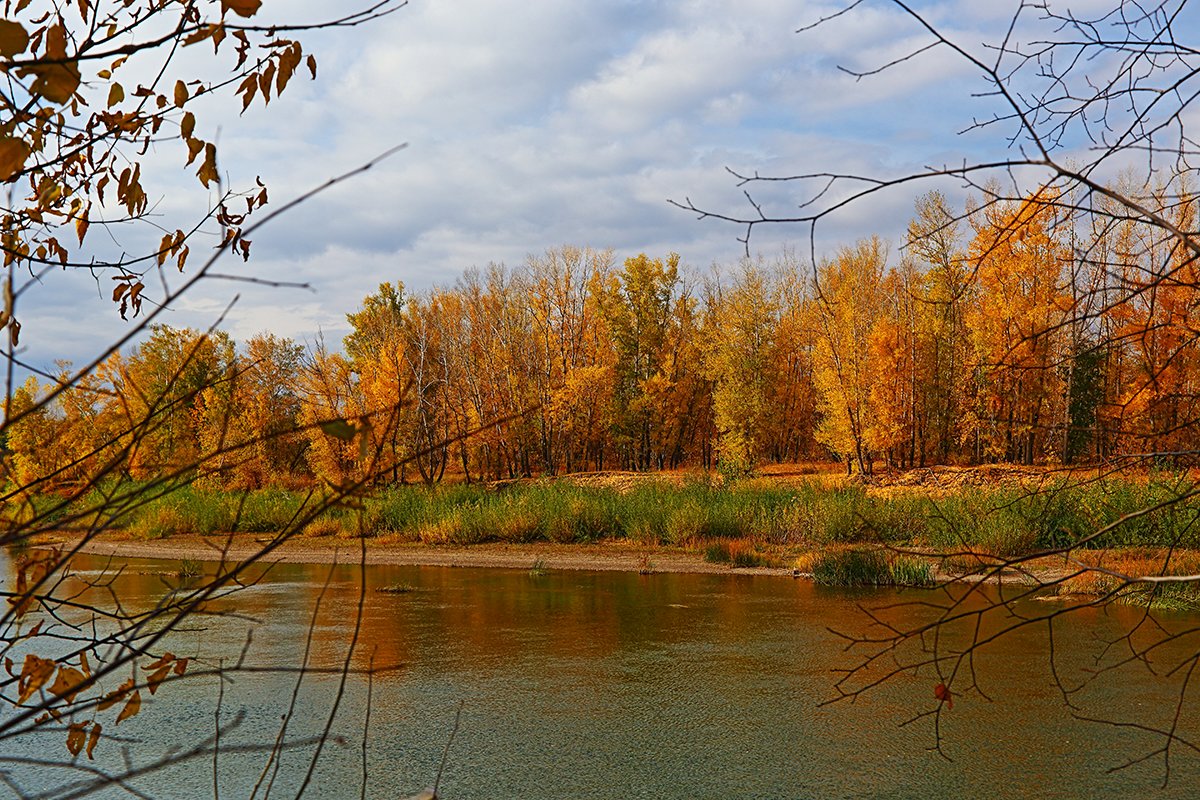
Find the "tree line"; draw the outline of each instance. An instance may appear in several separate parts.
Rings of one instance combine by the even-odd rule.
[[[835,458],[854,471],[948,463],[1076,463],[1195,449],[1200,368],[1200,293],[1194,256],[1116,212],[1095,209],[1080,221],[1064,211],[1078,206],[1046,188],[1019,201],[992,200],[956,210],[936,191],[919,199],[903,246],[894,254],[877,236],[842,247],[810,271],[789,255],[698,271],[682,268],[680,255],[638,255],[617,264],[611,251],[568,246],[553,248],[512,269],[499,264],[467,271],[451,286],[410,293],[400,282],[384,283],[347,317],[351,330],[339,350],[261,333],[238,346],[226,333],[158,326],[134,349],[114,355],[43,408],[36,405],[56,384],[33,376],[14,394],[6,443],[10,476],[27,488],[77,484],[111,472],[141,478],[188,474],[223,485],[249,487],[323,480],[342,487],[371,473],[387,481],[436,483],[449,474],[470,480],[610,469],[659,470],[694,464],[742,475],[759,463]],[[1184,231],[1196,227],[1195,203],[1179,186],[1164,186],[1148,197]]]

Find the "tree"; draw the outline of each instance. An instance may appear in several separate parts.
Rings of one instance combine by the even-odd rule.
[[[668,455],[662,429],[663,368],[668,358],[666,347],[679,285],[679,255],[672,253],[665,259],[652,259],[644,254],[626,260],[620,273],[610,276],[597,290],[616,347],[617,403],[616,440],[623,464],[638,470],[661,468]]]
[[[743,265],[728,293],[720,290],[714,324],[715,334],[706,345],[706,369],[713,386],[713,412],[717,435],[718,465],[724,475],[748,475],[760,457],[764,442],[763,429],[767,415],[768,357],[773,346],[778,310],[770,300],[766,277],[762,270],[751,264]]]
[[[848,472],[855,465],[861,474],[871,473],[874,454],[890,443],[894,434],[886,416],[880,413],[882,396],[873,390],[888,348],[871,345],[884,309],[884,272],[886,255],[882,241],[875,238],[842,249],[834,259],[822,266],[815,281],[817,342],[814,352],[814,383],[817,388],[821,419],[815,438],[846,463]]]
[[[1188,365],[1196,346],[1194,265],[1200,253],[1189,187],[1195,185],[1195,99],[1200,77],[1194,66],[1194,10],[1183,0],[1137,5],[1116,2],[1095,12],[1078,13],[1047,3],[1021,3],[978,47],[957,31],[957,19],[894,0],[883,5],[905,48],[849,75],[863,81],[937,55],[954,59],[984,84],[974,95],[985,105],[967,127],[977,143],[993,132],[991,152],[954,157],[944,165],[877,175],[827,171],[777,177],[749,169],[732,171],[749,204],[745,213],[700,208],[687,199],[676,204],[702,217],[736,224],[748,248],[756,228],[774,224],[806,225],[817,251],[817,227],[849,206],[914,187],[976,192],[977,203],[964,214],[945,214],[933,200],[920,213],[908,246],[930,264],[931,297],[947,309],[934,331],[973,329],[975,398],[960,395],[952,375],[967,366],[956,349],[934,360],[944,395],[934,402],[941,442],[951,441],[950,415],[966,417],[966,437],[979,436],[980,454],[1024,460],[1074,456],[1081,447],[1080,428],[1094,425],[1099,453],[1111,454],[1114,440],[1139,441],[1123,462],[1161,464],[1195,456],[1197,418]],[[1140,589],[1153,600],[1169,587],[1200,582],[1177,565],[1178,538],[1155,567],[1107,568],[1087,557],[1086,549],[1118,537],[1123,527],[1164,507],[1191,504],[1196,493],[1185,480],[1169,500],[1077,537],[1057,532],[1048,546],[1016,555],[967,552],[993,581],[1020,572],[1031,559],[1052,555],[1062,560],[1065,575],[990,596],[969,588],[921,602],[929,612],[920,624],[895,627],[882,609],[869,618],[870,630],[848,634],[858,654],[836,686],[841,698],[854,698],[902,675],[919,674],[933,682],[931,706],[913,717],[932,720],[937,747],[942,745],[940,721],[955,696],[976,691],[973,659],[988,640],[1026,630],[1045,630],[1052,676],[1068,709],[1078,688],[1061,682],[1053,650],[1055,628]],[[840,276],[813,265],[819,277],[825,342],[815,352],[814,376],[823,395],[840,401],[827,409],[823,438],[861,462],[867,450],[864,418],[855,411],[864,396],[846,359],[863,350],[862,337],[829,334],[854,329],[827,300]],[[1085,575],[1112,588],[1097,601],[1073,601],[1039,612],[1016,611],[1015,603]],[[1158,756],[1169,780],[1172,755],[1195,746],[1180,737],[1173,723],[1132,722],[1158,743],[1125,765]],[[1181,639],[1164,627],[1149,633],[1142,627],[1105,644],[1126,647],[1135,661]],[[1192,644],[1173,675],[1178,698],[1166,716],[1178,720],[1192,710],[1187,696],[1197,652]],[[774,213],[753,194],[783,180],[807,200],[793,212]],[[954,230],[966,221],[977,226],[968,262],[958,257]],[[806,34],[858,10],[858,0],[800,30]],[[874,313],[873,294],[859,298],[865,314]],[[1101,669],[1085,680],[1102,681],[1111,673]],[[961,414],[969,399],[974,413]]]
[[[274,380],[260,373],[264,362],[241,363],[223,334],[176,330],[158,325],[163,313],[206,277],[220,256],[250,257],[252,231],[264,221],[267,187],[242,176],[236,190],[224,185],[214,127],[205,113],[209,98],[234,100],[241,109],[277,98],[300,72],[316,77],[316,62],[299,40],[304,31],[358,26],[389,13],[404,3],[383,0],[323,21],[294,23],[259,12],[260,0],[82,0],[66,3],[6,2],[0,24],[0,68],[7,76],[0,94],[0,181],[8,188],[0,225],[5,270],[0,325],[7,333],[7,378],[1,438],[17,447],[4,450],[3,524],[0,541],[20,552],[47,530],[73,526],[87,539],[121,521],[125,513],[203,475],[248,462],[246,453],[292,436],[257,419],[240,417],[256,393],[239,394],[239,379]],[[82,605],[62,583],[72,550],[24,551],[0,621],[0,648],[8,661],[0,739],[51,732],[65,740],[61,762],[82,777],[70,790],[79,796],[156,764],[151,753],[131,752],[123,774],[91,773],[78,761],[114,744],[104,727],[137,715],[143,691],[153,693],[167,679],[187,679],[187,661],[162,650],[163,638],[245,578],[247,564],[227,564],[216,576],[171,594],[149,615],[126,614],[119,603]],[[22,327],[21,301],[40,289],[45,272],[86,269],[112,287],[113,313],[132,320],[125,335],[97,346],[94,359],[15,387],[21,337],[49,337],[51,332]],[[206,210],[194,218],[151,217],[157,178],[168,154],[194,177]],[[298,513],[281,540],[362,484],[350,483]],[[359,430],[342,419],[320,421],[337,441],[358,437]],[[296,351],[270,344],[261,355],[286,372]],[[217,247],[197,265],[201,237],[212,234]],[[30,489],[58,488],[37,504],[25,501]],[[119,352],[133,341],[141,344],[127,357]],[[266,544],[252,561],[268,556],[274,545]],[[35,450],[56,460],[28,460]]]

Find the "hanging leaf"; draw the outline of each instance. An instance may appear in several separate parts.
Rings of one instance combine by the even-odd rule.
[[[130,678],[119,686],[118,689],[106,695],[97,705],[98,710],[103,711],[121,701],[133,688],[135,684],[134,679]]]
[[[187,101],[189,97],[189,93],[186,85],[182,80],[178,80],[174,87],[174,104],[178,107],[182,107]]]
[[[205,151],[205,155],[204,160],[197,174],[202,184],[207,188],[211,182],[216,182],[220,179],[216,164],[216,152],[215,145],[211,143],[206,143],[204,147]]]
[[[30,153],[30,147],[24,140],[12,137],[2,137],[0,141],[0,182],[6,182],[22,171],[26,160]]]
[[[89,214],[85,211],[82,215],[76,218],[75,223],[79,244],[82,245],[90,224],[89,219]]]
[[[221,0],[222,11],[231,11],[240,16],[248,18],[253,16],[259,9],[261,5],[261,0]]]
[[[111,108],[121,102],[125,99],[125,93],[121,84],[114,82],[111,86],[108,97],[107,103],[107,107]]]
[[[140,691],[135,691],[129,699],[119,714],[116,721],[117,724],[134,716],[139,713],[141,705]]]
[[[25,51],[29,41],[29,36],[24,27],[18,23],[8,20],[0,20],[0,57],[11,58]]]
[[[24,703],[47,682],[57,666],[53,659],[41,659],[33,654],[27,654],[18,681],[18,703]]]
[[[158,687],[168,675],[171,670],[171,664],[166,664],[149,675],[147,679],[147,685],[152,696],[156,693]]]
[[[21,68],[18,73],[21,77],[34,77],[33,81],[29,88],[30,93],[58,104],[65,104],[73,97],[80,84],[81,78],[77,64],[73,62],[63,62],[59,63],[39,64]]]
[[[67,747],[72,756],[76,756],[83,750],[86,738],[86,732],[87,722],[80,722],[69,725],[68,730]]]
[[[54,682],[48,690],[68,703],[73,702],[79,691],[79,687],[86,679],[83,673],[77,669],[67,666],[61,666]]]
[[[93,759],[93,752],[101,737],[102,727],[101,723],[95,723],[89,736],[86,748],[86,754],[89,759]]]

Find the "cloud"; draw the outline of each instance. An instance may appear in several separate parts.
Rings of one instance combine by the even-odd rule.
[[[567,243],[615,248],[617,258],[673,250],[697,266],[740,257],[742,228],[680,211],[666,202],[689,197],[701,207],[738,215],[753,211],[726,167],[768,175],[829,171],[896,176],[930,164],[953,163],[997,147],[997,132],[956,136],[989,103],[968,98],[980,86],[971,68],[944,48],[925,53],[896,68],[858,82],[835,67],[873,69],[925,44],[929,36],[894,8],[865,5],[817,30],[798,34],[795,29],[840,7],[833,4],[696,0],[681,3],[467,0],[455,3],[416,2],[373,25],[305,36],[306,49],[319,58],[319,80],[296,77],[283,97],[244,113],[230,96],[205,98],[200,135],[220,139],[222,170],[233,188],[248,188],[261,175],[275,207],[403,141],[409,149],[308,201],[254,234],[251,261],[225,257],[217,270],[242,277],[308,283],[314,291],[274,289],[231,281],[207,281],[165,318],[173,324],[206,325],[238,295],[225,323],[238,339],[265,329],[302,339],[340,336],[345,317],[381,280],[401,280],[415,290],[454,282],[463,269],[493,262],[520,263],[529,254]],[[44,362],[57,350],[79,360],[90,342],[73,321],[85,317],[106,335],[121,327],[106,296],[85,281],[54,282],[28,301],[32,331],[55,346],[30,350]],[[170,145],[151,155],[150,190],[163,228],[189,227],[213,202]],[[874,232],[898,240],[919,190],[904,189],[871,198],[821,222],[818,251]],[[998,35],[995,14],[970,3],[936,3],[923,10],[973,47]],[[753,185],[754,197],[773,213],[793,215],[814,189],[808,184]],[[782,226],[756,230],[752,246],[770,254],[791,243],[808,253],[807,228]],[[96,243],[97,254],[136,250],[162,234],[155,228],[123,231],[118,243]],[[327,16],[329,4],[309,0],[288,4],[294,20]]]

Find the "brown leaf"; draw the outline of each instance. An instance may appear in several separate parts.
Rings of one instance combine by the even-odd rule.
[[[177,107],[182,107],[187,101],[189,97],[189,93],[186,85],[182,80],[178,80],[174,87],[174,102]]]
[[[312,79],[315,80],[317,73],[317,63],[315,57],[311,54],[306,58],[306,63],[311,74]]]
[[[261,5],[261,0],[221,0],[222,11],[232,11],[236,14],[243,17],[251,17],[258,11]]]
[[[134,716],[140,711],[141,703],[140,691],[135,691],[130,698],[119,714],[116,721],[117,724]]]
[[[27,654],[22,669],[18,682],[18,703],[24,703],[39,689],[43,686],[53,673],[57,666],[53,659],[42,659],[33,654]]]
[[[12,58],[25,50],[29,42],[29,36],[23,26],[16,22],[8,20],[0,20],[0,57]]]
[[[106,695],[97,705],[98,711],[103,711],[120,701],[133,689],[135,682],[132,677],[119,686],[116,690]]]
[[[150,671],[155,670],[174,661],[175,657],[173,654],[168,651],[163,654],[160,658],[156,659],[150,663],[143,666],[143,670]]]
[[[147,685],[152,696],[156,693],[158,687],[171,671],[171,664],[165,664],[154,672],[149,675],[147,679]]]
[[[68,728],[67,747],[72,756],[76,756],[83,750],[86,738],[85,729],[88,723],[86,722],[72,723]]]
[[[88,214],[85,210],[85,213],[78,217],[75,222],[77,234],[80,246],[83,242],[90,224]]]
[[[100,723],[95,723],[88,739],[86,750],[86,754],[89,759],[93,759],[93,751],[101,736],[102,726]]]
[[[80,84],[81,77],[77,64],[73,62],[60,62],[58,63],[36,64],[20,69],[19,74],[23,77],[34,77],[33,81],[29,88],[31,94],[42,97],[54,103],[65,104],[73,97]]]
[[[79,691],[78,687],[86,680],[82,672],[72,667],[64,666],[59,668],[57,676],[53,684],[49,687],[49,691],[69,703],[73,701]]]
[[[124,100],[125,96],[124,90],[121,84],[114,82],[110,88],[106,107],[111,108]]]
[[[174,671],[176,675],[183,675],[186,671],[189,660],[188,658],[184,658],[176,660],[174,667]]]
[[[953,697],[952,693],[944,683],[938,683],[934,689],[934,695],[937,700],[946,704],[948,710],[953,708]]]
[[[195,115],[191,112],[185,112],[180,124],[180,133],[182,138],[190,140],[194,132],[195,124]]]
[[[202,184],[207,188],[211,182],[215,182],[219,181],[219,175],[216,164],[216,149],[214,144],[210,143],[206,143],[204,160],[197,174]]]
[[[24,140],[12,137],[2,137],[0,141],[0,182],[9,181],[15,175],[21,172],[30,153],[30,147]]]

